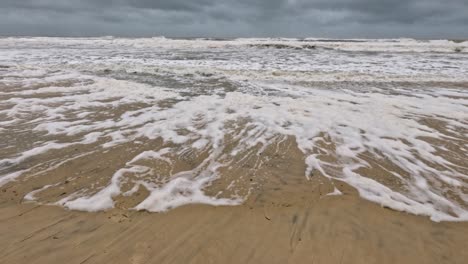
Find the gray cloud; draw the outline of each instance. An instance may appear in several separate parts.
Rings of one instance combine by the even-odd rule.
[[[163,35],[171,37],[191,37],[200,36],[223,37],[251,36],[292,37],[405,37],[428,38],[468,38],[468,1],[464,0],[324,0],[147,0],[83,0],[79,1],[63,0],[0,0],[0,35],[93,36],[105,35],[128,36],[148,36]]]

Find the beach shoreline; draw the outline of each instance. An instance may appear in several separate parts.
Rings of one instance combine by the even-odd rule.
[[[351,41],[347,40],[237,39],[226,41],[201,40],[94,38],[0,38],[0,209],[0,263],[347,263],[465,263],[468,258],[465,248],[468,241],[468,42],[410,40],[406,39]]]

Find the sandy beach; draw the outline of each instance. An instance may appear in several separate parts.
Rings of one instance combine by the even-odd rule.
[[[309,197],[301,204],[279,199],[269,204],[258,204],[253,201],[241,206],[231,207],[218,207],[193,205],[177,208],[166,213],[154,213],[127,211],[115,209],[107,212],[91,213],[68,211],[58,207],[21,204],[4,200],[6,193],[2,193],[0,228],[1,263],[220,263],[465,263],[468,255],[464,249],[467,242],[468,225],[464,223],[435,223],[426,218],[393,211],[358,198],[351,191],[342,196],[319,197],[318,190],[313,189],[314,197]]]
[[[120,167],[119,160],[127,160],[126,155],[132,155],[126,149],[140,150],[127,146],[109,152],[74,160],[57,169],[21,183],[8,183],[1,188],[0,221],[0,246],[3,250],[0,256],[0,263],[239,263],[465,263],[468,256],[464,248],[468,240],[468,224],[464,222],[435,222],[426,217],[396,211],[362,199],[354,188],[342,182],[329,180],[317,173],[308,180],[303,174],[305,167],[294,141],[289,141],[282,147],[288,155],[281,155],[264,166],[265,171],[258,171],[256,177],[245,180],[240,184],[254,186],[247,200],[239,206],[188,205],[158,213],[130,210],[148,196],[148,191],[142,188],[130,197],[118,196],[114,198],[116,208],[103,212],[88,212],[72,211],[53,205],[41,205],[23,200],[27,192],[55,180],[63,187],[44,191],[38,196],[42,203],[52,203],[59,200],[74,190],[90,184],[95,177],[106,175],[110,178],[115,168],[102,168],[101,160]],[[68,180],[70,173],[79,170],[89,178],[73,180]],[[227,173],[216,189],[221,188],[231,176]],[[371,170],[368,175],[378,175],[383,171]],[[330,195],[335,188],[339,189],[341,195]],[[61,150],[60,155],[66,156],[66,150]],[[275,157],[266,150],[264,155]],[[155,147],[150,144],[142,144],[148,148]]]
[[[0,263],[386,263],[467,263],[468,257],[465,247],[468,241],[468,73],[468,42],[407,40],[359,40],[235,39],[229,40],[145,38],[107,38],[0,38],[0,249]]]

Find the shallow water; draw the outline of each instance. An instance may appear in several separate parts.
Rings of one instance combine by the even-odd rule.
[[[98,211],[114,207],[116,197],[131,197],[146,190],[147,194],[131,207],[139,210],[162,211],[186,204],[236,205],[245,201],[256,187],[267,183],[275,168],[264,168],[291,155],[293,148],[302,153],[297,157],[304,165],[303,176],[306,180],[318,177],[345,182],[357,189],[361,197],[394,209],[429,216],[434,220],[468,221],[468,42],[397,40],[340,41],[277,39],[197,40],[95,38],[91,39],[47,38],[2,38],[0,42],[0,135],[4,140],[0,144],[0,185],[29,185],[24,195],[26,200],[59,205],[78,210]],[[91,176],[82,174],[81,165],[99,171]],[[112,154],[117,161],[99,170]],[[45,194],[59,192],[58,198],[52,199]],[[262,180],[249,183],[261,173]],[[64,179],[75,188],[64,187]],[[339,186],[331,194],[340,194]],[[77,162],[89,158],[88,164]]]

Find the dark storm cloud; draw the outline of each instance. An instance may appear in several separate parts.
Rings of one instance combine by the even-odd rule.
[[[447,38],[468,38],[468,1],[463,0],[277,0],[101,0],[0,0],[0,35],[26,35],[83,36],[106,35],[131,36],[152,36],[156,35],[177,36],[212,36],[221,37],[244,36],[280,36],[369,37],[400,37]]]
[[[145,8],[165,10],[191,11],[199,11],[204,9],[205,7],[213,5],[217,1],[213,0],[197,0],[193,1],[181,0],[171,0],[173,1],[166,0],[160,1],[162,0],[128,0],[127,3],[131,6],[138,8]]]

